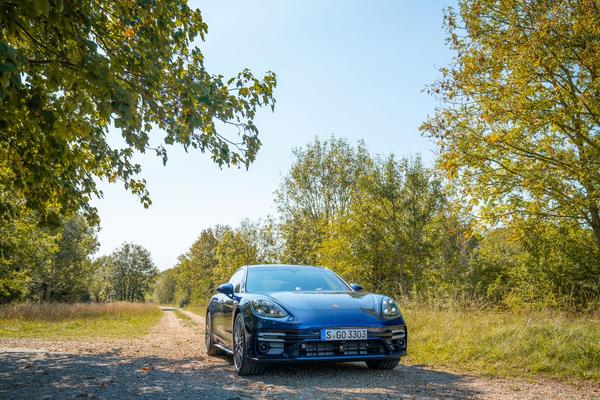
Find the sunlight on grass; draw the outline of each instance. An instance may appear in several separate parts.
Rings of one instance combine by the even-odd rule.
[[[195,321],[187,315],[179,310],[176,309],[173,311],[178,319],[182,322],[184,326],[190,327],[195,326],[197,325]]]
[[[56,338],[60,339],[105,337],[112,338],[129,338],[147,334],[152,327],[157,324],[162,315],[162,311],[154,305],[127,303],[111,303],[107,304],[27,304],[9,305],[0,307],[0,337],[11,338]]]
[[[207,314],[206,313],[207,304],[190,304],[185,307],[185,310],[188,311],[192,312],[197,315],[203,317]]]
[[[445,366],[452,369],[497,376],[532,376],[541,375],[556,378],[566,379],[573,378],[600,381],[600,322],[596,320],[545,314],[525,315],[496,311],[487,311],[431,310],[420,308],[408,308],[403,310],[407,323],[409,335],[409,355],[406,359],[409,364],[425,364],[435,366]]]

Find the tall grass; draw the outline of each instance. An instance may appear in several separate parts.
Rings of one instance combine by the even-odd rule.
[[[152,327],[156,325],[162,316],[162,312],[156,305],[128,303],[91,304],[24,304],[4,305],[0,307],[0,338],[50,338],[54,339],[99,338],[132,338],[147,334]]]
[[[151,304],[139,303],[117,302],[113,303],[77,303],[73,304],[53,303],[36,304],[34,303],[10,304],[0,306],[0,319],[11,320],[19,320],[32,321],[36,320],[51,321],[59,321],[73,319],[77,319],[92,318],[110,316],[117,318],[128,317],[145,314],[156,310],[156,306]]]
[[[576,316],[554,312],[518,312],[481,309],[463,309],[451,308],[443,309],[411,305],[402,307],[409,331],[409,363],[445,366],[452,369],[498,376],[544,376],[563,379],[585,379],[600,381],[600,322],[594,315]]]
[[[203,317],[206,315],[207,306],[208,302],[204,303],[200,303],[188,304],[185,308],[186,312],[187,311],[193,312],[193,313]]]

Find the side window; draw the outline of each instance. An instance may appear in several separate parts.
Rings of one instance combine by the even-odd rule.
[[[234,292],[239,294],[240,290],[243,276],[243,270],[238,270],[231,278],[229,282],[230,283],[234,286]]]

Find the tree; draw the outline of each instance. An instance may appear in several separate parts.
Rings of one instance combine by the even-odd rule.
[[[114,266],[113,260],[111,256],[101,256],[92,261],[93,276],[89,286],[89,294],[92,301],[97,302],[103,302],[111,300],[114,297],[113,284],[110,279]]]
[[[112,291],[110,300],[129,301],[143,301],[146,294],[152,286],[158,273],[157,269],[152,261],[150,252],[142,246],[131,243],[123,243],[120,247],[111,254],[111,267],[107,277]]]
[[[544,222],[534,218],[517,220],[508,226],[495,229],[482,236],[476,249],[471,255],[467,277],[467,290],[477,297],[493,304],[500,304],[517,309],[540,308],[563,308],[571,310],[593,310],[597,308],[600,294],[600,284],[598,280],[600,273],[600,251],[596,249],[592,232],[581,228],[577,224],[564,221],[560,224]]]
[[[449,280],[449,276],[459,265],[456,256],[461,246],[454,243],[457,235],[451,236],[447,201],[442,191],[441,184],[432,171],[424,167],[419,157],[412,162],[406,159],[398,161],[391,156],[383,160],[375,159],[372,171],[357,180],[352,202],[348,213],[334,222],[320,250],[320,262],[332,267],[348,278],[361,282],[373,290],[404,295],[419,295],[428,290],[433,290],[436,284]],[[460,229],[460,225],[452,224],[454,230]]]
[[[281,263],[282,243],[278,226],[273,218],[268,217],[264,220],[252,221],[248,219],[242,220],[236,231],[244,240],[246,243],[250,243],[256,250],[256,257],[255,262],[265,264]]]
[[[250,165],[261,145],[253,118],[261,106],[274,107],[273,91],[276,85],[276,76],[270,72],[258,80],[246,69],[230,79],[208,73],[205,67],[203,54],[192,42],[204,39],[207,29],[199,10],[192,10],[185,0],[159,1],[99,0],[24,0],[20,1],[0,1],[0,190],[12,190],[45,221],[58,222],[60,216],[84,209],[88,217],[97,219],[96,211],[90,204],[91,198],[102,196],[97,186],[98,178],[113,182],[119,180],[147,206],[151,203],[144,180],[139,178],[140,166],[132,162],[136,152],[154,151],[167,162],[166,145],[177,144],[209,153],[217,165]],[[126,144],[123,149],[111,147],[106,138],[109,127],[119,130]],[[0,215],[8,215],[11,202],[0,203]],[[149,135],[154,128],[163,131],[162,141]]]
[[[92,226],[79,214],[69,218],[62,218],[58,226],[39,226],[39,219],[34,212],[22,207],[11,219],[0,219],[0,302],[29,299],[39,301],[72,301],[88,299],[88,287],[92,278],[91,255],[97,250],[96,228]]]
[[[56,235],[38,226],[38,218],[34,213],[21,207],[10,219],[0,219],[0,303],[23,300],[27,299],[31,295],[32,283],[32,271],[43,270],[51,264],[53,255],[57,251],[56,240]]]
[[[240,267],[244,265],[255,264],[257,261],[257,249],[256,244],[252,242],[242,234],[233,230],[225,230],[216,248],[215,255],[217,263],[214,273],[215,283],[220,284],[228,281],[232,274]]]
[[[299,148],[293,150],[295,160],[288,174],[284,179],[276,193],[275,201],[282,218],[281,231],[285,244],[284,257],[289,262],[312,264],[316,263],[318,256],[317,251],[324,237],[326,228],[337,216],[347,213],[350,206],[355,182],[369,168],[371,161],[365,146],[361,141],[355,149],[346,139],[332,137],[328,140],[321,141],[317,138],[303,149]]]
[[[52,259],[41,268],[34,268],[31,273],[34,292],[38,293],[40,301],[65,301],[88,300],[88,288],[91,282],[93,273],[91,256],[98,249],[97,232],[96,227],[89,225],[82,216],[77,215],[64,221],[56,239],[56,251],[52,255]]]
[[[217,264],[216,255],[216,248],[221,237],[228,228],[221,226],[202,230],[198,238],[184,255],[180,256],[178,263],[175,267],[176,295],[179,304],[184,305],[192,301],[202,302],[209,298],[213,291],[215,286],[214,275],[214,270]]]
[[[155,300],[160,304],[172,304],[175,300],[176,289],[177,285],[176,276],[176,270],[172,269],[168,269],[160,274],[155,287],[154,292],[154,296]]]
[[[243,220],[236,229],[220,225],[202,230],[198,238],[186,253],[180,256],[177,265],[173,268],[162,273],[155,287],[155,298],[164,303],[166,299],[171,299],[169,291],[174,290],[173,300],[182,307],[190,303],[203,304],[213,295],[216,286],[227,281],[239,266],[258,263],[276,263],[279,259],[281,250],[281,243],[276,224],[270,217],[264,221],[257,221]]]
[[[456,54],[451,65],[441,70],[442,78],[429,88],[444,104],[420,128],[437,140],[441,153],[438,163],[474,202],[483,217],[493,221],[530,216],[550,221],[564,219],[578,222],[582,227],[593,230],[597,247],[600,248],[600,4],[593,0],[542,1],[526,0],[460,0],[458,16],[452,8],[445,15],[445,26],[449,34],[448,42]]]

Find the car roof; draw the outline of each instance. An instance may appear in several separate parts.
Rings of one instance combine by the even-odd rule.
[[[300,265],[286,264],[256,264],[254,265],[247,265],[246,267],[250,269],[261,268],[271,268],[275,267],[290,268],[305,268],[309,269],[313,268],[322,269],[326,269],[326,268],[319,266]]]

